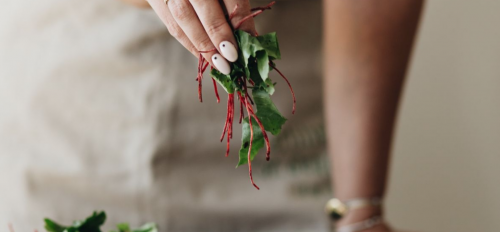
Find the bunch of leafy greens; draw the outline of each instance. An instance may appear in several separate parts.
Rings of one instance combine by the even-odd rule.
[[[84,220],[80,220],[74,221],[71,226],[64,226],[57,223],[50,219],[45,218],[45,229],[49,232],[102,232],[100,228],[104,223],[106,219],[106,214],[102,211],[100,212],[95,212]],[[118,230],[113,230],[109,232],[158,232],[156,225],[153,223],[148,223],[136,229],[131,229],[127,223],[121,223],[116,226]]]
[[[280,113],[271,99],[270,95],[275,91],[274,84],[269,77],[269,73],[274,67],[273,61],[281,58],[277,37],[275,32],[258,36],[253,36],[248,33],[241,30],[235,30],[235,37],[239,46],[239,57],[237,61],[231,64],[233,69],[229,75],[225,75],[214,69],[211,70],[211,75],[224,89],[229,94],[239,92],[242,96],[246,96],[247,92],[245,86],[247,85],[241,81],[242,77],[246,81],[252,83],[252,94],[257,111],[256,115],[266,130],[274,135],[279,135],[282,125],[286,122],[286,118]],[[239,153],[239,161],[237,167],[249,162],[247,157],[250,139],[250,129],[249,118],[248,116],[243,120],[242,143]],[[257,122],[252,118],[253,137],[251,155],[252,161],[260,149],[264,147],[265,141],[263,134]]]

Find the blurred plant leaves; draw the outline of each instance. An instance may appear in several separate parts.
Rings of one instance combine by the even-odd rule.
[[[88,217],[84,220],[80,220],[74,221],[71,226],[63,226],[59,224],[48,218],[44,219],[45,223],[45,229],[49,232],[101,232],[100,228],[104,223],[106,219],[106,215],[104,211],[99,212],[95,211],[92,215]],[[119,231],[109,231],[112,232],[158,232],[156,224],[152,223],[148,223],[144,225],[137,229],[130,229],[129,224],[125,223],[121,223],[116,226]]]

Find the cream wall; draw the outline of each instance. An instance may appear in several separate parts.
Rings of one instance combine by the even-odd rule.
[[[396,139],[388,200],[388,217],[396,226],[430,232],[495,232],[500,231],[500,26],[500,1],[433,0],[427,3],[402,104]]]

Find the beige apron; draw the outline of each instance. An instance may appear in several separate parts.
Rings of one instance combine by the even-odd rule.
[[[322,213],[322,205],[329,196],[328,176],[324,153],[324,141],[321,110],[320,1],[279,1],[272,11],[259,16],[257,20],[260,34],[277,30],[284,59],[276,62],[293,84],[298,99],[296,116],[291,115],[291,97],[285,82],[275,73],[270,75],[278,85],[273,98],[281,112],[289,119],[281,135],[272,139],[273,152],[271,162],[265,162],[261,154],[254,163],[254,177],[261,190],[255,190],[250,183],[246,166],[235,169],[241,131],[237,124],[229,158],[224,157],[225,144],[218,141],[224,122],[227,96],[221,91],[221,104],[216,104],[211,81],[205,77],[203,104],[197,99],[196,59],[173,39],[152,11],[137,9],[117,1],[44,0],[40,1],[3,1],[0,9],[0,230],[5,230],[8,223],[12,223],[17,231],[43,230],[43,217],[49,217],[65,223],[87,216],[94,210],[105,210],[108,214],[107,230],[119,222],[126,221],[136,226],[147,221],[155,221],[162,231],[188,232],[263,231],[327,231],[327,225]],[[254,1],[252,5],[263,5],[267,1]]]

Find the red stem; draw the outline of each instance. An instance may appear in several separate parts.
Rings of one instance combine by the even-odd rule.
[[[236,14],[236,12],[239,6],[240,5],[236,4],[232,12],[229,16],[229,22]]]
[[[252,169],[251,160],[251,155],[253,136],[253,130],[251,117],[249,117],[250,134],[250,139],[247,158],[249,170],[249,174],[252,185],[258,190],[260,190],[260,189],[255,183],[253,179]],[[249,105],[246,100],[247,99],[240,96],[242,95],[238,92],[240,98],[244,104],[247,111],[248,115],[251,115],[248,107]]]
[[[251,114],[249,112],[249,118],[250,120],[250,116],[253,116],[258,124],[261,130],[266,143],[266,160],[269,161],[270,159],[270,152],[271,152],[270,148],[270,144],[269,139],[266,132],[264,127],[260,120],[255,114],[251,105],[249,105],[249,109],[251,113]],[[247,95],[249,100],[250,98],[248,94],[246,82],[244,84],[244,89],[246,94]]]
[[[202,102],[202,78],[203,74],[202,72],[202,68],[204,64],[205,60],[202,55],[201,52],[199,56],[198,69],[198,73],[197,77],[198,85],[198,93],[200,102]]]
[[[226,157],[230,156],[229,155],[230,147],[230,142],[232,131],[231,114],[232,107],[229,106],[233,105],[231,103],[234,97],[234,94],[229,94],[228,97],[228,123],[227,121],[228,127],[227,144],[226,153]]]
[[[203,74],[206,70],[209,64],[209,63],[208,61],[202,69],[202,76]]]
[[[250,112],[252,113],[252,117],[254,117],[254,118],[258,124],[261,130],[266,143],[266,161],[269,161],[270,159],[270,152],[271,152],[270,148],[270,144],[269,139],[266,132],[264,127],[260,120],[258,118],[255,114],[252,108],[250,108]]]
[[[243,103],[241,101],[241,95],[239,95],[240,101],[240,114],[239,123],[240,125],[244,116]]]
[[[235,93],[231,94],[231,105],[230,122],[230,128],[229,135],[232,140],[233,136],[233,132],[232,130],[234,118],[234,94]]]
[[[230,137],[228,134],[227,139],[226,155],[224,156],[228,157],[229,156],[230,148]]]
[[[296,100],[294,92],[292,87],[290,83],[287,78],[283,75],[281,71],[277,69],[277,68],[273,63],[272,65],[273,69],[275,69],[282,77],[287,83],[291,92],[293,99],[293,105],[292,114],[296,113],[295,112],[296,106]]]
[[[272,7],[276,2],[274,1],[272,2],[267,5],[263,7],[256,7],[251,9],[251,11],[262,10],[271,9],[271,5]]]
[[[218,90],[216,82],[214,78],[212,78],[213,83],[214,87],[215,94],[217,99],[217,103],[220,103],[220,98],[218,92]]]
[[[272,2],[266,6],[264,7],[253,8],[258,10],[245,17],[238,23],[236,25],[234,28],[234,30],[236,30],[247,20],[251,18],[255,17],[263,12],[267,9],[271,9],[271,6],[275,4],[275,1]]]
[[[209,62],[204,59],[204,58],[201,53],[202,53],[201,51],[199,57],[198,70],[198,74],[196,79],[198,82],[198,93],[200,102],[202,102],[202,82],[203,74],[206,70],[209,64]],[[220,101],[217,93],[218,102]],[[207,62],[206,64],[204,63]]]
[[[224,136],[226,132],[228,127],[228,121],[230,108],[229,110],[230,103],[229,105],[230,97],[229,99],[230,93],[228,96],[227,111],[225,123],[222,134],[220,140],[222,142],[224,138]]]
[[[254,105],[254,103],[250,96],[247,94],[246,93],[247,98],[250,102],[251,105]]]

